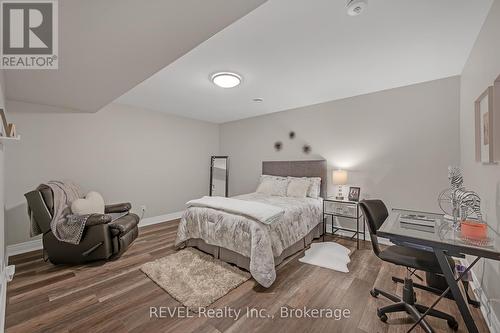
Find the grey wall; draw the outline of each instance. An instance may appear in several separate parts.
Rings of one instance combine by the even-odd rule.
[[[500,232],[500,165],[484,165],[475,162],[474,133],[474,102],[485,89],[492,84],[495,79],[500,73],[500,45],[499,41],[500,29],[500,1],[496,0],[493,5],[464,68],[461,78],[461,93],[460,116],[461,162],[464,172],[465,185],[479,193],[482,199],[482,208],[485,218],[490,226]],[[500,297],[500,290],[498,286],[498,278],[500,274],[500,263],[491,261],[485,261],[478,265],[475,271],[482,280],[484,291],[490,299],[498,299],[491,303],[491,308],[496,315],[497,319],[500,318],[500,305],[498,301]]]
[[[349,170],[350,184],[361,186],[362,196],[384,199],[391,207],[402,207],[438,211],[436,200],[439,191],[447,187],[447,166],[459,164],[459,77],[454,77],[375,93],[223,124],[220,132],[221,153],[230,156],[230,195],[254,191],[261,171],[261,160],[285,160],[325,158],[331,168],[343,168]],[[301,152],[302,144],[310,144],[313,153],[307,155]],[[283,141],[283,149],[277,153],[273,147],[275,141]],[[287,133],[292,130],[296,132],[296,138],[289,141]],[[328,189],[329,195],[333,194],[334,188],[329,179]]]
[[[9,116],[16,125],[23,139],[10,149],[6,161],[6,172],[9,176],[6,180],[6,222],[7,244],[15,244],[29,240],[29,230],[24,193],[33,189],[39,184],[52,179],[71,179],[79,183],[87,190],[98,190],[108,203],[130,201],[137,210],[142,204],[147,206],[147,216],[155,216],[183,210],[186,201],[207,194],[209,183],[209,170],[210,156],[218,153],[219,140],[218,125],[112,104],[95,114],[71,113],[66,110],[40,105],[8,101]]]

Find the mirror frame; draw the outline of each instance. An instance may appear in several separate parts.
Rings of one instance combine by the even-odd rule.
[[[209,192],[209,196],[212,196],[213,176],[214,161],[217,159],[224,159],[226,160],[226,164],[225,185],[225,197],[229,196],[228,186],[229,174],[229,157],[227,156],[211,156],[210,169],[210,177]]]

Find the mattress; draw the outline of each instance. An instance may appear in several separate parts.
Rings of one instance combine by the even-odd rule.
[[[201,244],[199,240],[208,245],[225,249],[248,259],[248,269],[257,282],[265,287],[269,287],[274,281],[276,277],[275,266],[275,258],[282,258],[289,248],[299,248],[307,236],[316,235],[318,231],[318,226],[322,221],[322,199],[270,196],[259,193],[252,193],[234,197],[236,199],[259,202],[283,208],[285,212],[281,218],[271,224],[267,225],[247,217],[209,208],[199,207],[191,207],[186,210],[181,219],[177,233],[176,246],[183,246],[197,244]]]

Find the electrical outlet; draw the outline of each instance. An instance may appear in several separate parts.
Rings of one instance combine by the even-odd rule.
[[[141,205],[140,208],[142,213],[145,213],[146,211],[146,206],[145,205]]]
[[[5,268],[5,277],[7,281],[8,282],[12,281],[13,278],[15,273],[15,267],[14,265],[10,265],[6,267]]]

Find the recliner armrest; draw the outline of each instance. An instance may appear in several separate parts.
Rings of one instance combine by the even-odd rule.
[[[111,232],[114,236],[118,235],[122,235],[127,233],[138,226],[139,218],[137,215],[133,214],[129,214],[127,215],[122,217],[108,224]]]
[[[86,226],[92,226],[101,224],[105,224],[111,222],[112,218],[110,215],[100,214],[91,214],[86,221]]]
[[[132,207],[131,203],[119,203],[117,204],[106,205],[105,208],[105,213],[109,214],[110,213],[119,213],[126,212],[130,211]]]

